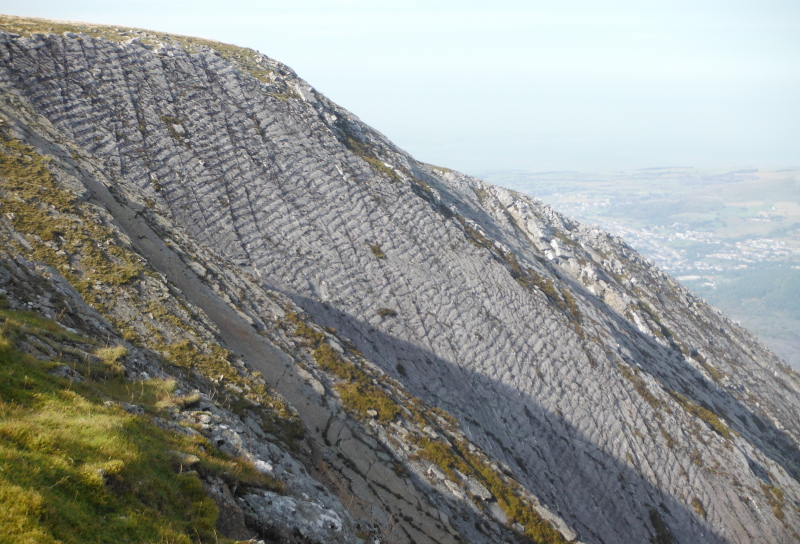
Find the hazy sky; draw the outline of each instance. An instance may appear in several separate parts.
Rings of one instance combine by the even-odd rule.
[[[603,170],[666,166],[725,167],[733,166],[800,167],[800,0],[541,1],[357,0],[218,1],[186,0],[86,1],[0,0],[1,13],[124,25],[205,37],[251,47],[289,65],[304,79],[421,160],[473,173],[497,169],[562,170]]]

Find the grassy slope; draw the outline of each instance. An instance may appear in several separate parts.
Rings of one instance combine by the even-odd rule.
[[[275,488],[275,484],[242,460],[226,458],[199,435],[168,432],[156,426],[149,418],[182,398],[171,395],[175,382],[159,380],[129,383],[119,373],[118,358],[124,356],[124,349],[98,347],[95,341],[68,333],[57,324],[29,312],[0,311],[0,532],[6,542],[226,542],[214,529],[218,509],[202,490],[201,475],[215,475],[234,483]],[[59,362],[38,360],[17,348],[33,339],[64,349],[91,346],[99,361],[91,378],[76,383],[49,373]],[[134,402],[146,409],[145,415],[132,415],[110,400]],[[187,458],[191,461],[191,470],[185,466]]]

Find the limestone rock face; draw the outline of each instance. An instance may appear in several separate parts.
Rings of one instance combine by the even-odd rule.
[[[420,163],[316,91],[286,67],[262,54],[191,39],[147,34],[126,42],[88,31],[24,35],[7,22],[10,32],[0,34],[1,116],[14,135],[49,157],[62,185],[113,218],[114,226],[171,290],[203,314],[208,331],[294,405],[306,429],[307,453],[280,452],[257,422],[232,413],[219,414],[213,433],[229,447],[293,475],[290,495],[252,494],[235,499],[248,527],[261,535],[296,518],[297,541],[346,542],[375,538],[390,542],[510,542],[531,528],[509,511],[497,482],[509,487],[567,539],[589,543],[646,542],[782,543],[800,540],[800,377],[747,333],[653,266],[617,238],[564,218],[537,200],[446,169]],[[353,386],[386,392],[400,407],[394,412],[377,401],[362,409],[323,352],[357,366],[368,378]],[[483,459],[492,477],[435,461],[432,443],[454,448],[461,460]],[[417,401],[435,410],[418,426],[412,417]],[[290,335],[278,325],[300,315],[305,324]]]

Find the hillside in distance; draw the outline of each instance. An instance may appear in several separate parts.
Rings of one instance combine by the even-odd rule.
[[[391,542],[780,543],[800,540],[800,376],[747,333],[636,253],[619,238],[570,220],[536,199],[413,158],[308,85],[286,66],[257,52],[208,41],[141,30],[4,17],[0,21],[0,275],[3,303],[0,453],[15,469],[0,471],[0,523],[13,540],[85,541],[107,533],[134,541]],[[54,430],[81,427],[80,421],[101,421],[101,440],[81,432],[64,438]]]
[[[589,174],[574,172],[529,173],[523,172],[487,172],[483,176],[486,180],[536,196],[563,213],[590,224],[595,224],[623,238],[636,249],[693,291],[753,332],[772,350],[796,368],[800,368],[800,203],[800,169],[765,171],[750,169],[706,171],[689,168],[654,168],[628,172]]]

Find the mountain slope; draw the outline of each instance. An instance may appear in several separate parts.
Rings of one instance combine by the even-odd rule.
[[[305,426],[309,452],[299,462],[341,500],[325,499],[325,505],[364,521],[384,541],[501,541],[522,533],[544,540],[541,518],[548,519],[568,538],[589,542],[782,542],[796,540],[800,519],[800,377],[741,329],[714,311],[613,237],[563,218],[538,201],[451,171],[419,163],[310,87],[285,66],[255,52],[198,40],[130,30],[76,26],[47,32],[55,24],[6,18],[0,46],[2,109],[7,142],[22,140],[47,157],[56,182],[103,216],[118,238],[91,242],[108,248],[103,259],[125,264],[109,247],[127,246],[156,276],[135,269],[118,281],[88,276],[84,244],[70,245],[60,229],[48,234],[4,211],[7,228],[26,238],[28,257],[45,261],[74,282],[94,282],[80,294],[119,326],[130,322],[129,340],[162,353],[179,338],[159,339],[135,320],[156,312],[141,308],[130,292],[149,303],[141,278],[155,277],[182,299],[178,329],[197,319],[204,331],[186,339],[194,346],[213,336],[288,400]],[[44,194],[19,197],[34,206],[49,198]],[[6,185],[4,208],[20,193]],[[68,213],[51,201],[50,216]],[[239,498],[255,511],[258,500]],[[26,32],[39,24],[46,33]]]

